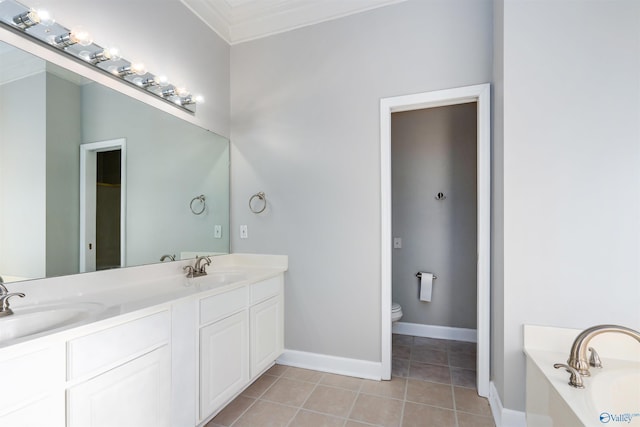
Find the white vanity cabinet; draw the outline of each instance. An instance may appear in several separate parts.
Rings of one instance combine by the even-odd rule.
[[[69,341],[67,347],[67,374],[70,385],[67,392],[67,427],[136,427],[144,425],[170,426],[171,372],[171,354],[170,347],[171,317],[168,311],[162,311]]]
[[[64,342],[50,345],[38,346],[27,345],[13,351],[5,351],[0,359],[0,371],[2,388],[0,386],[0,426],[23,427],[42,426],[61,427],[65,426],[65,398],[64,394],[65,378],[65,353]]]
[[[250,309],[251,351],[251,378],[254,379],[273,363],[282,354],[284,347],[284,316],[283,277],[279,276],[251,285],[251,301],[252,305]]]
[[[203,420],[218,409],[249,381],[249,343],[248,290],[246,286],[229,292],[205,298],[200,301],[200,322],[201,328],[199,333],[200,353],[199,420]]]
[[[273,364],[283,351],[284,318],[283,313],[283,275],[275,277],[224,293],[205,298],[200,301],[199,364],[200,374],[199,422],[203,422],[217,412],[229,401],[249,385],[252,380]]]

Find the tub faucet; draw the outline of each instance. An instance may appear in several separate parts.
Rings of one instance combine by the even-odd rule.
[[[587,329],[582,332],[575,338],[570,351],[570,356],[567,362],[569,366],[573,368],[581,375],[586,376],[590,376],[589,368],[590,364],[587,358],[587,351],[589,348],[589,344],[592,338],[603,333],[621,333],[633,337],[640,343],[640,332],[626,327],[615,325],[598,325]],[[598,366],[599,358],[592,349],[592,366]]]

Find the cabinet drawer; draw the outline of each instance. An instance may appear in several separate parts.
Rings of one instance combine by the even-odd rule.
[[[225,293],[205,298],[200,301],[200,325],[204,325],[223,318],[247,307],[248,295],[247,287],[243,287]]]
[[[71,380],[96,371],[109,369],[130,359],[138,356],[146,350],[170,341],[171,322],[170,313],[166,311],[126,323],[70,341],[67,345],[68,357],[68,379]]]
[[[276,295],[281,292],[283,280],[282,276],[279,276],[251,285],[251,297],[250,302],[252,305],[256,303]]]

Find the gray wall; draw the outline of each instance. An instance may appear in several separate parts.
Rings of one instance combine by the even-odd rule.
[[[522,324],[540,324],[581,329],[601,323],[622,324],[640,330],[640,111],[640,2],[633,0],[597,0],[585,2],[540,0],[534,1],[505,0],[503,8],[502,68],[495,71],[503,80],[503,92],[498,95],[504,111],[501,121],[496,120],[495,144],[502,151],[504,176],[504,213],[503,260],[504,283],[493,282],[503,303],[495,309],[494,319],[502,317],[502,340],[495,341],[494,352],[504,358],[504,363],[494,363],[494,374],[505,408],[524,410],[525,359],[522,350]]]
[[[396,113],[392,113],[392,236],[402,238],[402,248],[393,249],[393,300],[403,307],[402,322],[475,329],[477,308],[476,269],[477,239],[476,178],[477,116],[476,102],[458,105]],[[431,302],[419,301],[419,280],[414,275],[419,271],[436,273]],[[441,201],[435,200],[435,194],[443,192],[447,199]]]
[[[232,180],[232,247],[234,252],[259,252],[288,254],[290,267],[286,280],[285,346],[290,349],[380,362],[380,175],[379,100],[384,97],[490,82],[492,69],[492,1],[466,0],[436,0],[431,1],[411,1],[233,46],[231,54]],[[248,198],[259,190],[266,193],[269,205],[262,215],[251,214],[247,206]],[[248,224],[249,238],[240,240],[237,232],[240,224]]]
[[[79,269],[79,157],[79,147],[81,135],[81,107],[80,86],[47,72],[46,83],[46,202],[46,276],[55,276],[77,273]]]
[[[5,84],[0,86],[0,212],[0,276],[43,277],[45,272],[46,192],[45,176],[46,170],[45,146],[46,142],[46,103],[45,99],[46,87],[46,79],[44,72]]]

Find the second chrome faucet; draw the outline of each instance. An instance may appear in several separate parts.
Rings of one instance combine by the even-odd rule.
[[[186,277],[191,278],[199,277],[207,274],[206,269],[207,266],[211,265],[211,258],[207,256],[196,256],[196,258],[194,266],[186,265],[183,269],[186,273]]]

